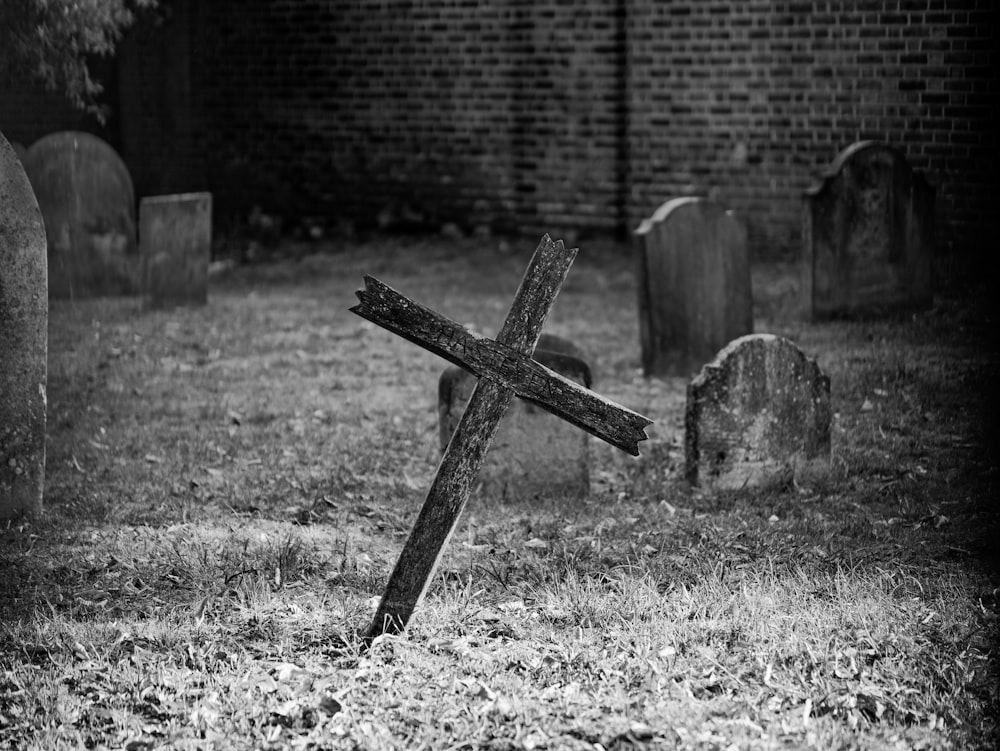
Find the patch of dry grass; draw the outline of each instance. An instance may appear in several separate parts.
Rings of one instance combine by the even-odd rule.
[[[381,748],[488,749],[735,748],[987,748],[996,743],[998,705],[995,459],[988,451],[987,388],[995,363],[981,321],[966,303],[944,298],[928,313],[899,320],[807,326],[784,316],[792,307],[788,275],[764,268],[756,280],[760,327],[792,337],[831,374],[836,414],[833,475],[815,486],[720,494],[693,492],[680,481],[684,380],[645,380],[639,374],[632,271],[611,246],[583,249],[545,329],[572,338],[590,355],[599,391],[658,420],[638,461],[593,443],[593,493],[583,501],[474,499],[406,636],[383,637],[364,655],[358,643],[436,467],[436,381],[443,362],[347,313],[363,273],[372,273],[424,303],[488,332],[499,324],[532,248],[506,256],[463,243],[378,241],[290,262],[242,268],[216,283],[207,309],[143,313],[133,301],[55,303],[51,313],[49,451],[46,518],[4,531],[0,559],[0,741],[17,748]]]

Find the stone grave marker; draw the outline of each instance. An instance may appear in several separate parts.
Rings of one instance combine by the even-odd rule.
[[[516,398],[502,420],[480,474],[484,495],[509,500],[539,497],[585,497],[589,491],[589,443],[587,435],[561,419],[520,398]],[[462,368],[448,367],[439,379],[439,437],[441,452],[445,450],[476,384],[476,377]],[[532,356],[536,362],[588,388],[592,385],[591,372],[579,348],[561,337],[542,334]]]
[[[45,232],[41,213],[26,174],[14,150],[0,133],[0,521],[41,512],[45,458],[48,298],[47,293]]]
[[[544,236],[535,252],[496,340],[478,336],[456,323],[406,298],[374,278],[365,276],[366,289],[357,292],[360,302],[351,311],[473,372],[479,378],[461,419],[445,451],[423,507],[391,575],[367,636],[368,643],[380,634],[402,632],[426,590],[446,542],[454,530],[502,418],[515,396],[525,399],[633,455],[638,455],[638,442],[646,439],[645,428],[651,421],[596,394],[530,359],[546,316],[576,253]]]
[[[48,248],[49,294],[53,298],[82,298],[100,296],[133,294],[139,290],[139,262],[136,244],[134,193],[132,181],[124,162],[108,144],[90,133],[67,131],[46,135],[30,146],[24,160],[24,167],[36,195],[45,223]]]
[[[745,229],[732,212],[713,202],[695,197],[682,197],[666,202],[651,216],[643,221],[635,233],[638,274],[638,303],[643,371],[646,376],[691,376],[728,342],[753,330],[752,292]]]
[[[211,252],[212,220],[212,197],[208,192],[146,197],[139,202],[139,251],[142,267],[143,293],[148,295],[150,305],[155,308],[170,305],[201,305],[207,302],[208,274]]]
[[[730,489],[777,484],[791,480],[822,476],[829,468],[831,408],[829,378],[822,373],[814,360],[807,357],[789,340],[769,334],[756,334],[742,337],[728,344],[689,384],[685,417],[685,466],[687,479],[693,484],[712,489]]]
[[[816,321],[833,317],[878,314],[894,309],[927,307],[932,303],[931,271],[934,227],[934,191],[921,173],[913,170],[899,150],[874,140],[855,143],[840,153],[820,181],[806,191],[803,218],[803,306]]]

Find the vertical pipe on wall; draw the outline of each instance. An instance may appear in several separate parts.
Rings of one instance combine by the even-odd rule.
[[[615,183],[616,183],[614,204],[616,232],[621,239],[626,239],[630,231],[628,215],[629,211],[629,185],[630,179],[629,160],[630,156],[629,141],[629,116],[630,98],[629,94],[630,78],[628,66],[628,0],[617,0],[615,10],[615,32],[614,36],[617,98],[615,104],[616,130],[615,134],[616,150]]]

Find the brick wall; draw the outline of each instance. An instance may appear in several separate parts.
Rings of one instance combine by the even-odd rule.
[[[211,74],[202,99],[210,126],[209,170],[224,182],[234,175],[264,187],[278,213],[333,214],[365,224],[382,219],[435,225],[454,220],[468,227],[485,223],[532,232],[569,226],[611,229],[621,222],[621,130],[624,97],[619,60],[623,28],[615,3],[570,3],[554,0],[493,2],[418,0],[374,3],[357,1],[270,2],[217,2],[202,5],[201,29],[208,31],[203,68]],[[231,197],[245,210],[255,195]]]
[[[996,234],[997,13],[991,0],[517,0],[216,0],[211,3],[168,0],[168,43],[126,43],[120,79],[122,122],[104,130],[132,168],[139,195],[157,190],[157,183],[191,181],[214,190],[218,214],[246,215],[253,206],[292,218],[313,215],[335,223],[441,226],[445,222],[525,232],[630,231],[662,201],[681,194],[709,195],[734,208],[747,223],[753,252],[758,256],[792,255],[799,250],[801,193],[842,148],[859,139],[879,139],[898,146],[938,189],[937,221],[943,249],[964,247]],[[66,117],[41,116],[22,98],[0,91],[0,129],[26,144],[41,134],[40,119],[65,128]],[[179,7],[189,43],[176,34]]]
[[[710,195],[738,211],[747,224],[755,255],[788,254],[798,250],[802,192],[839,151],[857,140],[878,139],[900,147],[914,167],[924,170],[937,189],[938,234],[945,246],[983,241],[985,225],[995,221],[996,192],[997,62],[996,14],[989,0],[838,0],[822,2],[690,0],[650,1],[636,3],[628,19],[629,113],[629,220],[632,225],[663,200],[684,193]]]
[[[740,212],[756,256],[792,255],[799,248],[801,193],[842,149],[858,139],[878,139],[897,145],[938,188],[938,224],[944,246],[973,242],[995,206],[997,85],[990,73],[997,63],[996,14],[988,0],[836,0],[830,3],[753,0],[507,1],[486,3],[456,0],[213,3],[202,11],[205,59],[210,171],[221,181],[263,187],[235,197],[243,210],[266,194],[278,213],[332,214],[370,223],[378,214],[395,221],[482,223],[525,232],[632,228],[664,199],[690,193],[712,196]]]
[[[118,130],[116,147],[130,168],[137,194],[141,196],[199,191],[206,187],[206,178],[202,147],[205,137],[195,90],[203,72],[196,64],[192,51],[196,38],[194,10],[198,4],[197,0],[171,0],[151,14],[146,13],[119,45],[117,57],[117,94]]]

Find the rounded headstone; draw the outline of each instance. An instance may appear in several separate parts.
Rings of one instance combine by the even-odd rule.
[[[778,484],[789,480],[823,476],[829,469],[831,441],[830,381],[817,364],[789,340],[769,334],[743,336],[728,344],[689,384],[685,420],[685,458],[687,479],[694,484],[707,488],[727,489]]]
[[[35,193],[44,219],[48,246],[49,293],[52,298],[78,298],[133,294],[138,290],[139,264],[136,243],[135,203],[133,184],[126,166],[114,149],[98,137],[84,132],[68,131],[46,135],[30,146],[24,160],[24,167]]]
[[[934,238],[934,190],[921,173],[912,169],[901,151],[879,141],[861,141],[844,148],[818,182],[806,191],[803,218],[804,262],[802,287],[804,308],[813,319],[878,315],[897,309],[929,307],[933,300],[932,265]]]
[[[589,389],[592,385],[593,377],[583,350],[569,339],[552,334],[542,333],[539,338],[532,356],[545,366],[562,374],[576,374],[579,381]],[[563,364],[561,357],[571,358]]]
[[[479,480],[486,495],[506,500],[527,499],[541,497],[584,497],[589,491],[589,442],[585,432],[529,402],[515,398],[504,416],[480,473]],[[477,381],[476,377],[459,367],[450,367],[443,372],[439,380],[439,443],[443,453],[460,420]],[[591,384],[591,372],[578,347],[563,338],[543,334],[532,356],[540,364],[588,388]]]
[[[44,475],[45,447],[47,337],[48,300],[47,295],[45,233],[41,214],[29,181],[13,148],[0,134],[0,519],[11,519],[41,511]]]

